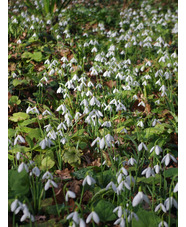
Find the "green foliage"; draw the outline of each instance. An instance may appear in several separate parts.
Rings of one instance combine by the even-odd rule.
[[[9,121],[10,120],[14,122],[24,121],[25,120],[29,118],[29,115],[23,112],[17,112],[19,113],[14,113],[12,117],[9,117]]]
[[[117,217],[113,212],[113,211],[115,207],[111,202],[107,201],[106,201],[102,199],[103,200],[101,200],[95,205],[94,209],[97,214],[99,214],[99,216],[100,220],[104,223],[108,221],[112,221],[116,219]]]
[[[81,164],[81,161],[82,151],[73,147],[66,146],[64,150],[63,151],[62,159],[63,159],[65,163],[68,163],[73,166],[76,166]]]
[[[143,209],[139,209],[136,213],[139,219],[138,221],[135,219],[133,219],[132,224],[133,227],[147,227],[151,226],[154,227],[159,226],[157,225],[161,222],[161,218],[157,216],[154,212],[150,211],[147,211]]]
[[[15,198],[17,196],[21,198],[24,196],[27,196],[29,193],[29,179],[28,174],[24,169],[20,174],[16,169],[12,169],[8,171],[8,186],[9,194],[8,192],[9,198]]]

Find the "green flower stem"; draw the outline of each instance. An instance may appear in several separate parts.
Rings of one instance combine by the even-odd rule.
[[[59,211],[57,202],[54,190],[54,187],[52,185],[52,189],[54,197],[55,202],[58,215],[59,218],[60,216],[60,211]]]

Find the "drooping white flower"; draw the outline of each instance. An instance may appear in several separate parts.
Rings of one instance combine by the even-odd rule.
[[[143,147],[147,152],[148,149],[146,145],[142,142],[138,145],[138,151],[141,151]]]
[[[89,185],[95,184],[96,182],[91,176],[87,175],[84,179],[82,184],[84,187],[86,183]]]
[[[111,181],[106,187],[105,189],[108,190],[111,186],[113,190],[116,194],[117,190],[116,185]]]
[[[165,221],[161,221],[158,226],[159,227],[169,227],[167,223]]]
[[[99,138],[101,137],[97,137],[91,144],[91,147],[94,146],[97,141],[97,144],[99,144],[101,139]]]
[[[143,192],[139,191],[134,198],[132,202],[132,206],[135,207],[136,206],[143,201],[146,201],[144,202],[149,203],[149,199],[148,199],[147,195],[143,194]]]
[[[142,129],[144,126],[144,125],[142,121],[139,121],[137,124],[138,127],[139,125]]]
[[[48,171],[46,171],[42,177],[42,180],[47,179],[53,179],[53,178],[52,174]]]
[[[79,224],[79,217],[77,216],[79,216],[77,211],[75,211],[71,213],[67,216],[66,220],[67,218],[67,220],[71,218],[72,218],[73,221],[77,224]]]
[[[176,200],[172,197],[170,197],[166,199],[164,203],[164,207],[165,206],[167,211],[173,206],[177,209],[178,209],[178,205]]]
[[[162,152],[162,148],[157,145],[156,145],[152,147],[150,151],[151,154],[153,152],[154,150],[157,155],[158,155]]]
[[[11,203],[11,211],[14,212],[18,206],[19,205],[19,201],[20,200],[16,199]]]
[[[32,173],[31,171],[30,175],[33,174],[38,177],[39,177],[40,173],[40,171],[38,167],[36,166],[32,169]]]
[[[158,164],[154,166],[154,169],[157,174],[159,174],[160,170],[160,166]]]
[[[123,206],[118,206],[113,210],[114,214],[116,211],[119,218],[121,217],[123,212],[122,207]]]
[[[91,220],[92,219],[97,225],[100,221],[98,214],[94,211],[92,211],[88,216],[86,220],[86,223],[89,223]]]
[[[133,212],[130,212],[129,216],[128,217],[128,222],[130,222],[131,221],[133,217],[138,221],[139,219],[137,215]]]
[[[165,206],[161,203],[157,205],[155,209],[155,213],[156,212],[161,208],[161,209],[165,214],[167,212]]]
[[[135,165],[133,164],[138,162],[133,158],[132,157],[128,160],[127,164],[130,165]]]
[[[20,135],[19,135],[15,138],[14,142],[14,146],[18,143],[16,142],[25,143],[25,139]]]
[[[46,183],[44,188],[46,192],[49,188],[50,186],[51,185],[56,188],[59,186],[53,181],[54,180],[48,179],[48,181]]]
[[[68,198],[76,198],[76,197],[75,193],[69,190],[68,190],[65,196],[65,201],[68,202]]]
[[[161,163],[165,163],[166,166],[168,166],[170,162],[171,159],[175,162],[177,163],[177,161],[174,156],[173,156],[169,153],[167,153],[163,158],[161,162]]]
[[[19,166],[18,169],[19,174],[21,172],[22,172],[23,169],[25,169],[27,173],[29,172],[28,167],[23,161]]]
[[[152,175],[154,178],[155,176],[154,170],[150,167],[148,167],[144,170],[143,170],[141,174],[144,175],[146,175],[146,178],[148,178]]]
[[[125,221],[124,217],[121,217],[117,219],[114,223],[114,225],[118,225],[118,223],[120,227],[125,227]]]
[[[174,193],[178,192],[178,181],[176,185],[177,186],[175,186],[173,191]]]

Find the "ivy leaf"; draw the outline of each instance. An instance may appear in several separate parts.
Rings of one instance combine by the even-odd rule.
[[[32,59],[38,62],[42,61],[42,59],[43,57],[41,52],[34,52],[32,55]]]
[[[50,169],[55,165],[55,161],[49,156],[46,156],[41,162],[41,169],[44,170]]]
[[[28,119],[29,117],[29,115],[23,112],[17,112],[19,113],[14,113],[12,117],[11,117],[8,119],[14,122],[22,121]]]
[[[94,209],[95,211],[99,216],[100,220],[103,222],[112,221],[116,219],[117,217],[113,212],[113,211],[115,207],[113,204],[108,201],[102,200],[100,200],[96,205]]]
[[[157,216],[154,212],[150,211],[142,210],[144,209],[139,209],[136,213],[139,219],[138,221],[135,219],[132,220],[132,226],[135,227],[149,227],[149,226],[153,227],[157,227],[160,222],[161,222],[161,218]]]
[[[8,101],[9,105],[14,105],[14,104],[18,105],[22,102],[21,101],[18,97],[19,96],[11,96],[11,97]]]
[[[77,149],[74,147],[69,147],[69,148],[64,150],[63,158],[64,162],[66,162],[73,166],[75,166],[81,163],[81,161],[82,151]]]
[[[9,190],[9,198],[16,198],[14,197],[19,196],[23,197],[23,196],[28,194],[29,192],[29,179],[28,174],[24,169],[22,172],[18,173],[18,171],[14,169],[12,169],[8,171],[8,176],[9,184],[8,182]]]
[[[25,80],[15,79],[14,78],[13,82],[12,82],[14,87],[15,87],[24,83],[25,84],[29,83],[28,82],[28,81],[24,79]]]

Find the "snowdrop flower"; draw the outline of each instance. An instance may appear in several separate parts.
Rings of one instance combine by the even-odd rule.
[[[66,125],[62,122],[58,125],[57,130],[58,130],[62,128],[65,130],[67,130],[67,129]]]
[[[49,139],[46,137],[44,137],[46,138],[42,140],[39,144],[41,147],[41,149],[45,149],[47,145],[48,146],[50,147],[50,145],[54,143]]]
[[[71,218],[72,218],[72,219],[77,225],[79,222],[78,212],[76,211],[71,213],[67,216],[66,220],[67,218],[67,220]]]
[[[131,212],[128,217],[128,222],[130,222],[131,221],[133,217],[138,221],[139,219],[137,215],[133,212]]]
[[[154,169],[157,174],[159,174],[160,170],[160,166],[158,164],[154,166]]]
[[[175,162],[177,163],[177,161],[174,156],[170,155],[172,154],[167,153],[163,158],[161,162],[162,164],[164,162],[166,166],[168,166],[170,162],[171,159]]]
[[[147,152],[148,149],[146,145],[142,142],[141,142],[138,147],[138,151],[140,151],[144,148]]]
[[[175,193],[178,192],[178,182],[174,188],[173,192]]]
[[[117,189],[114,183],[111,181],[106,187],[105,189],[108,190],[111,186],[113,190],[116,194],[117,190]]]
[[[42,114],[43,116],[47,114],[50,115],[52,115],[51,112],[50,112],[47,110],[45,110]]]
[[[165,221],[161,221],[158,226],[159,227],[169,227],[167,223]]]
[[[120,102],[119,101],[116,107],[116,110],[117,112],[121,110],[122,110],[126,111],[126,107]]]
[[[98,105],[96,106],[100,107],[100,103],[97,99],[96,97],[95,99],[94,95],[90,101],[90,104],[91,106]]]
[[[40,173],[40,171],[38,167],[34,167],[32,170],[32,173],[31,171],[30,175],[34,174],[35,176],[39,177]]]
[[[17,42],[17,44],[21,44],[21,40],[19,39]]]
[[[95,145],[96,141],[98,145],[99,143],[100,145],[100,139],[101,141],[100,137],[98,137],[91,143],[91,147]]]
[[[128,174],[128,172],[123,166],[119,171],[120,174],[122,172],[126,177]]]
[[[19,165],[18,170],[19,173],[22,172],[23,169],[25,169],[28,174],[29,171],[27,165],[23,162]]]
[[[100,221],[99,217],[95,211],[92,211],[88,216],[86,220],[86,223],[89,223],[91,220],[92,218],[93,220],[97,225]]]
[[[154,178],[155,176],[154,170],[150,167],[147,167],[146,169],[142,171],[141,175],[146,175],[146,178],[148,178],[152,175]]]
[[[91,50],[92,54],[93,52],[97,52],[97,48],[95,47]]]
[[[142,121],[139,121],[137,124],[138,127],[139,125],[142,129],[144,126],[144,125]]]
[[[170,197],[166,199],[164,203],[164,207],[165,206],[167,211],[173,206],[177,209],[178,209],[178,205],[176,200],[172,197]]]
[[[150,150],[150,152],[151,154],[154,150],[157,155],[158,155],[162,152],[162,148],[157,145],[153,146]]]
[[[143,192],[139,191],[134,198],[132,202],[132,206],[135,207],[136,206],[143,201],[146,201],[144,202],[149,203],[149,199],[148,199],[147,195],[143,194]]]
[[[43,176],[42,175],[42,180],[47,179],[53,179],[53,178],[52,174],[48,171],[47,170]]]
[[[83,219],[81,217],[79,220],[79,226],[82,227],[86,227],[86,225]]]
[[[155,211],[156,213],[161,207],[161,209],[165,214],[167,212],[165,207],[161,202],[160,204],[156,206]]]
[[[76,122],[77,122],[79,118],[82,114],[80,112],[76,112],[75,117],[74,118]]]
[[[161,122],[156,119],[155,118],[153,122],[152,123],[153,128],[157,123],[161,124]]]
[[[111,122],[109,121],[104,122],[101,126],[104,127],[104,126],[107,127],[111,127]]]
[[[50,186],[51,185],[56,188],[59,186],[53,181],[54,180],[48,179],[48,181],[46,183],[44,188],[46,192],[49,188]]]
[[[19,135],[15,138],[14,142],[14,146],[18,143],[16,142],[25,143],[25,141],[23,137]]]
[[[22,222],[26,220],[28,218],[30,218],[31,221],[34,222],[34,218],[33,215],[31,215],[29,211],[27,206],[26,205],[26,204],[21,205],[23,206],[22,211],[23,211],[23,215],[20,220]]]
[[[69,190],[68,190],[65,196],[65,201],[68,202],[68,198],[76,198],[76,197],[75,193]]]
[[[16,159],[19,160],[20,158],[21,153],[19,152],[17,152],[16,155]]]
[[[114,225],[118,225],[118,223],[120,227],[125,227],[125,221],[124,217],[121,217],[117,219],[114,223]]]
[[[117,207],[113,210],[114,214],[117,210],[117,214],[119,218],[122,216],[123,211],[122,210],[122,206],[119,206]]]
[[[87,175],[84,179],[82,184],[84,187],[86,183],[89,185],[95,184],[96,182],[91,176]]]
[[[65,112],[66,114],[67,109],[65,105],[63,104],[62,104],[55,110],[58,111],[62,110],[63,111],[62,115],[64,115]]]
[[[11,204],[11,211],[14,212],[15,211],[17,207],[21,205],[20,201],[17,199],[15,199]]]
[[[128,160],[127,164],[130,165],[135,165],[133,164],[138,162],[133,158],[132,157]]]
[[[138,106],[142,106],[145,107],[145,104],[142,100],[138,105]]]

